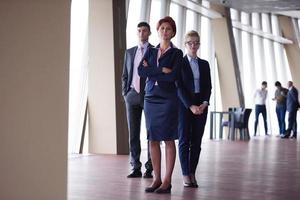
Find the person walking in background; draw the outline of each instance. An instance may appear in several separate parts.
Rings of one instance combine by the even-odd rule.
[[[209,102],[211,91],[211,80],[209,64],[208,62],[197,57],[197,52],[200,46],[200,37],[197,31],[189,31],[185,37],[185,47],[188,55],[184,56],[183,66],[181,70],[181,74],[183,85],[178,89],[181,102],[179,108],[179,155],[183,178],[183,185],[186,187],[198,187],[195,174],[199,159],[201,148],[202,139],[206,122]]]
[[[287,104],[287,111],[289,112],[288,117],[288,127],[286,131],[284,136],[281,138],[292,138],[296,139],[297,137],[297,111],[299,108],[298,94],[298,90],[293,86],[293,82],[292,81],[288,81],[288,85]],[[293,134],[291,134],[291,131],[293,131]]]
[[[286,125],[285,123],[286,105],[286,99],[288,91],[286,88],[282,87],[281,83],[278,81],[276,81],[275,84],[276,88],[277,88],[275,92],[275,98],[274,96],[273,100],[276,100],[276,113],[278,121],[279,129],[279,136],[283,136],[285,132]]]
[[[267,82],[265,81],[263,81],[261,85],[261,88],[256,90],[254,97],[255,99],[255,115],[254,132],[254,136],[256,136],[258,123],[259,119],[259,115],[262,114],[264,122],[265,134],[267,137],[268,133],[267,119],[266,104],[266,100],[268,92],[267,91]]]
[[[137,26],[138,45],[126,50],[125,54],[123,70],[122,79],[122,94],[125,100],[129,135],[130,161],[133,168],[131,173],[126,177],[131,178],[142,177],[140,157],[141,151],[140,138],[141,120],[143,108],[144,96],[145,78],[140,78],[138,74],[138,67],[145,52],[148,48],[153,46],[148,43],[148,39],[151,33],[150,27],[148,23],[144,22],[140,22]],[[144,178],[152,178],[152,171],[153,171],[148,147],[148,160],[145,165],[146,171],[144,174]]]
[[[146,121],[146,126],[148,133],[148,138],[150,145],[151,158],[154,172],[154,177],[150,186],[145,188],[145,192],[170,193],[172,188],[171,181],[176,155],[175,140],[178,139],[178,132],[177,128],[178,120],[178,106],[179,100],[177,96],[177,91],[178,79],[183,57],[182,51],[177,48],[172,44],[171,39],[176,35],[176,26],[175,22],[171,17],[167,16],[159,20],[157,24],[157,29],[160,41],[159,45],[155,48],[149,48],[145,54],[143,61],[138,68],[140,77],[147,78],[145,90],[144,108]],[[164,141],[165,145],[166,171],[163,180],[161,178],[161,155],[160,142]]]

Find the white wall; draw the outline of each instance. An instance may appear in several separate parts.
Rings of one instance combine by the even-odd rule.
[[[67,150],[68,116],[68,84],[69,62],[70,8],[71,0],[29,0],[25,1],[15,0],[5,0],[0,2],[0,108],[0,200],[18,199],[27,200],[65,200],[67,193]]]

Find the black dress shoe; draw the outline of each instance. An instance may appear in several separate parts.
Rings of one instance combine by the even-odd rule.
[[[156,191],[160,186],[162,184],[158,184],[160,185],[150,187],[146,187],[145,190],[146,193],[152,193]]]
[[[153,178],[152,171],[153,170],[149,170],[147,169],[143,176],[143,178]]]
[[[288,134],[286,134],[282,136],[280,137],[284,139],[289,138],[290,135]]]
[[[126,177],[129,178],[137,178],[142,177],[142,174],[140,170],[133,170],[133,172]]]
[[[186,187],[193,187],[193,183],[189,183],[183,182],[183,186]]]
[[[171,191],[172,185],[170,184],[166,189],[160,188],[156,189],[155,192],[156,193],[160,194],[164,194],[171,193]]]
[[[193,182],[195,183],[192,183],[192,187],[194,188],[198,188],[198,186],[197,182]]]

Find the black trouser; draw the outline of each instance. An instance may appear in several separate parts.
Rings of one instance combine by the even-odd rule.
[[[129,134],[129,138],[130,158],[130,162],[133,168],[133,170],[140,170],[140,169],[142,165],[140,161],[141,148],[140,141],[140,134],[141,122],[142,112],[143,108],[141,102],[140,94],[138,93],[133,89],[131,89],[127,94],[125,97],[127,119]],[[149,150],[149,144],[148,146],[148,160],[145,164],[145,168],[152,171],[152,167]]]
[[[208,109],[206,108],[204,112],[200,115],[194,115],[190,109],[185,108],[182,102],[179,111],[179,156],[181,165],[182,173],[183,175],[187,176],[191,174],[195,174],[199,159],[201,148],[202,139],[206,122]],[[200,105],[201,103],[199,94],[195,94],[193,101],[193,105]]]
[[[288,128],[286,132],[286,135],[290,135],[292,130],[293,132],[293,136],[296,137],[297,137],[297,110],[293,110],[289,112],[288,117]]]
[[[256,135],[257,131],[257,127],[259,119],[259,115],[262,114],[264,122],[265,133],[267,136],[268,130],[267,123],[267,119],[266,106],[264,105],[256,105],[255,108],[255,118],[254,131],[255,129],[254,135]]]

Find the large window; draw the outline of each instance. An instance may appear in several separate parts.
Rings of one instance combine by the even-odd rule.
[[[197,32],[197,28],[195,27],[196,17],[196,13],[193,11],[188,9],[186,12],[186,32],[192,30],[196,30]]]
[[[180,6],[176,4],[172,3],[170,5],[170,12],[169,12],[170,14],[169,15],[173,18],[176,23],[177,26],[178,24],[179,14],[179,10]],[[177,35],[175,35],[175,36],[172,40],[172,41],[174,44],[174,45],[178,47],[179,45],[180,47],[179,43]],[[178,28],[180,28],[179,26]]]
[[[78,153],[80,145],[82,131],[87,99],[87,74],[88,56],[87,52],[88,38],[88,6],[89,8],[88,0],[72,0],[71,11],[71,21],[70,62],[70,69],[69,92],[69,134],[68,153]],[[86,152],[88,147],[87,142],[84,151]],[[86,137],[86,141],[88,141]]]
[[[150,17],[150,24],[152,31],[152,33],[149,39],[152,44],[156,46],[159,42],[159,39],[158,34],[156,28],[157,23],[161,17],[160,14],[161,5],[161,1],[159,0],[152,0],[151,6]]]
[[[126,30],[127,48],[137,45],[137,25],[140,21],[141,2],[141,0],[130,0],[128,12],[128,14],[127,25]]]

